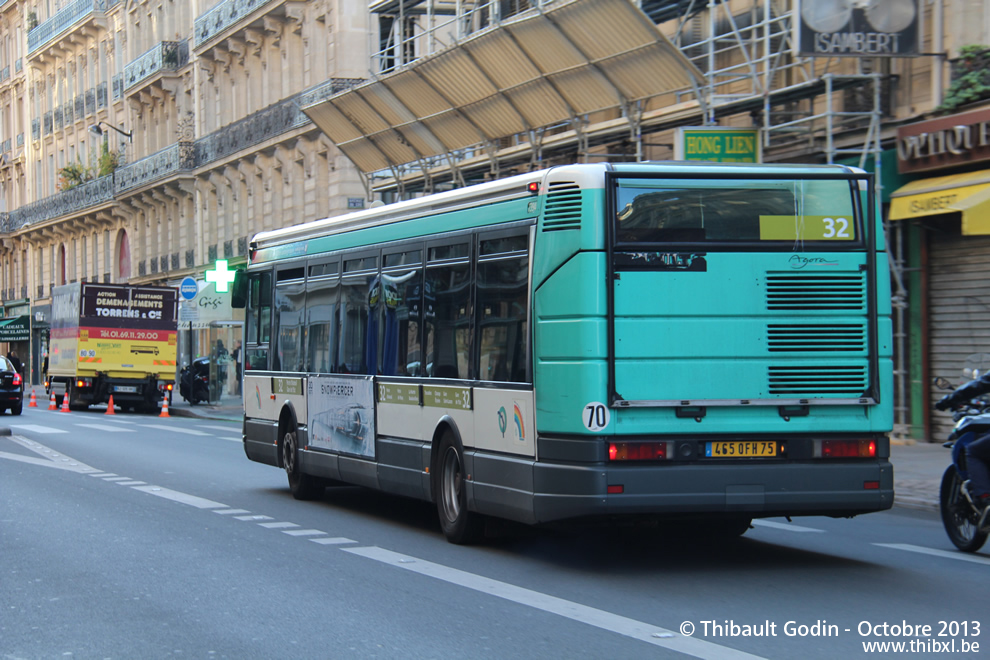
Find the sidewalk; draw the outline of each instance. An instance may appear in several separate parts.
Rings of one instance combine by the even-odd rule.
[[[938,443],[926,443],[909,440],[891,442],[891,462],[894,467],[895,495],[895,505],[909,508],[938,511],[939,490],[942,476],[950,461],[950,451]],[[242,398],[225,396],[218,405],[200,404],[193,407],[180,399],[170,407],[170,414],[187,417],[240,422],[243,417]]]
[[[221,401],[213,404],[202,403],[192,406],[175,393],[172,402],[169,407],[169,414],[177,416],[213,420],[242,422],[243,416],[243,402],[241,397],[227,395],[221,396]]]

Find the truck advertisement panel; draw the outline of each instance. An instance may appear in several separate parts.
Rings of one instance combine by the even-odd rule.
[[[171,377],[175,372],[177,341],[176,321],[177,291],[173,288],[145,287],[99,284],[82,284],[59,288],[68,290],[56,292],[53,304],[52,351],[49,368],[52,374],[84,371],[157,373]]]
[[[81,284],[71,284],[66,286],[56,287],[53,291],[53,296],[50,337],[49,360],[49,373],[54,374],[71,376],[75,374],[76,366],[76,354],[79,331],[79,319]]]

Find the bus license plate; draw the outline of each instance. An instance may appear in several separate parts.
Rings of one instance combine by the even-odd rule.
[[[137,393],[137,386],[115,386],[113,391],[120,393]]]
[[[741,457],[777,457],[777,441],[725,441],[723,442],[709,442],[706,446],[706,456],[730,458]]]

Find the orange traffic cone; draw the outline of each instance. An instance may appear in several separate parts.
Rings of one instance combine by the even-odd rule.
[[[160,417],[165,418],[170,417],[168,410],[168,395],[166,394],[163,399],[163,403],[160,415]]]
[[[33,388],[32,390],[28,407],[38,407],[37,404],[35,391]]]
[[[111,394],[109,399],[108,406],[107,410],[105,414],[108,415],[115,415],[114,406],[113,395]]]
[[[51,392],[50,403],[48,409],[49,410],[58,410],[58,409],[55,396],[54,391]]]
[[[69,405],[69,396],[67,391],[63,396],[62,406],[61,407],[60,412],[70,412]]]

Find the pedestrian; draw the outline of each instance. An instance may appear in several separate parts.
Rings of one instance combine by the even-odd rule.
[[[228,352],[221,339],[217,339],[214,350],[214,361],[217,366],[219,383],[220,383],[220,393],[227,387],[227,364],[230,358]]]
[[[236,378],[234,386],[234,395],[241,396],[241,380],[242,376],[241,355],[241,350],[242,342],[236,339],[234,349],[231,354],[231,355],[235,363],[235,372]]]
[[[9,352],[7,357],[16,371],[23,377],[22,370],[23,366],[21,361],[17,355],[15,350],[11,349]]]

